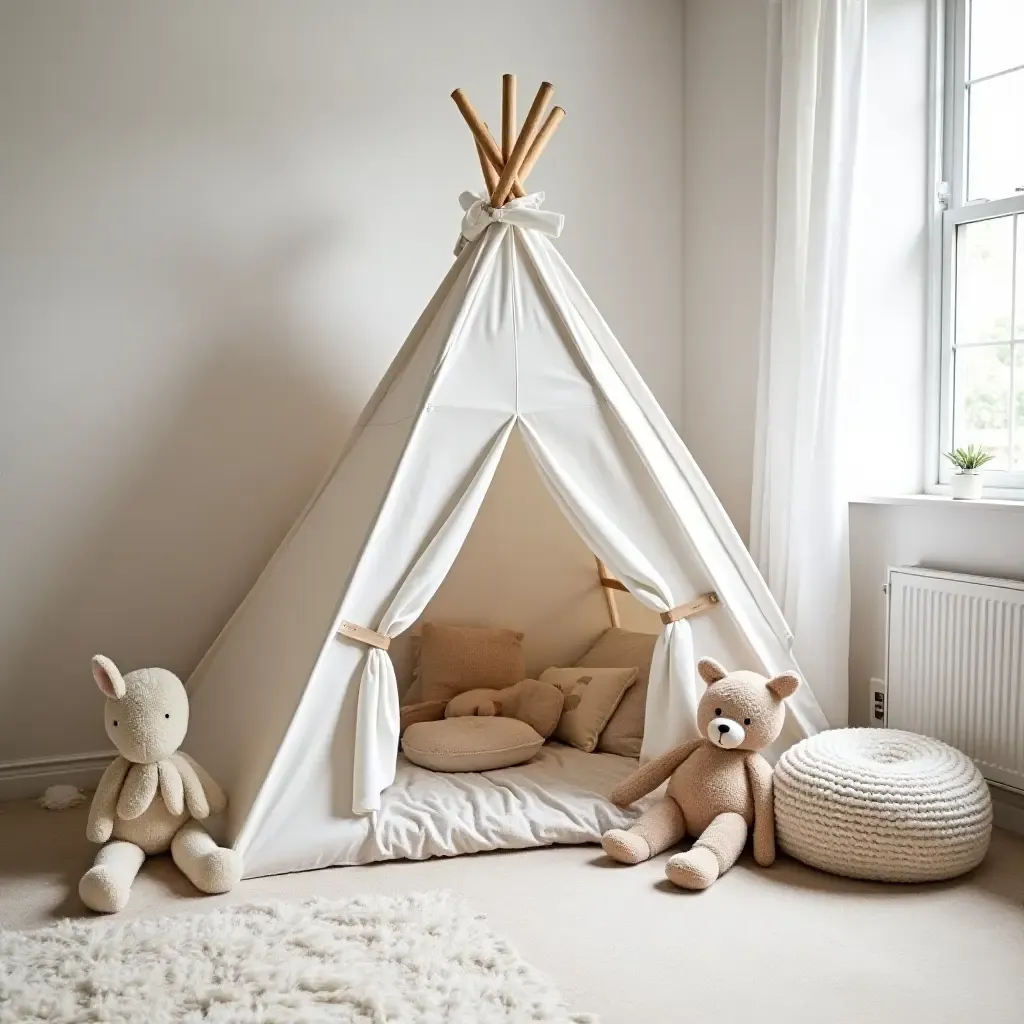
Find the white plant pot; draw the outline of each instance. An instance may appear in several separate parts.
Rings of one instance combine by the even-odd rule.
[[[975,500],[981,498],[983,486],[983,476],[975,471],[968,473],[958,473],[952,477],[952,495],[954,499]]]

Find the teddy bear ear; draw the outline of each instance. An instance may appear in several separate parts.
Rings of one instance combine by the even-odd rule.
[[[102,655],[95,655],[92,660],[92,675],[101,692],[110,699],[118,700],[124,697],[126,690],[126,685],[120,672],[114,663],[108,658]]]
[[[767,688],[780,700],[787,698],[795,692],[801,684],[801,680],[800,676],[792,672],[786,672],[772,678],[766,682]]]
[[[698,660],[697,669],[699,674],[706,684],[710,686],[724,678],[728,674],[725,668],[713,658],[705,657]]]

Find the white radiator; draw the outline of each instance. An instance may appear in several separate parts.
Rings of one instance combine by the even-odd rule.
[[[885,726],[934,736],[969,754],[990,782],[1024,791],[1024,582],[904,567],[889,570]]]

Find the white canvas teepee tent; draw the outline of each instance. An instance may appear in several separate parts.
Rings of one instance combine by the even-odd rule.
[[[697,466],[587,295],[553,245],[563,218],[541,210],[542,193],[523,195],[522,181],[562,116],[557,107],[537,132],[551,89],[543,86],[513,146],[507,78],[502,152],[460,92],[454,95],[477,141],[490,195],[461,197],[465,212],[458,257],[369,402],[337,463],[189,681],[193,711],[188,747],[224,784],[231,797],[224,837],[243,853],[249,875],[351,862],[347,851],[359,841],[394,776],[399,737],[398,689],[387,646],[419,618],[458,556],[513,432],[518,432],[550,495],[579,537],[638,600],[660,614],[664,624],[651,669],[642,757],[652,756],[696,733],[696,657],[689,614],[699,610],[717,651],[730,651],[734,663],[774,674],[793,667],[790,632],[744,546]],[[808,686],[792,699],[786,743],[827,726]]]

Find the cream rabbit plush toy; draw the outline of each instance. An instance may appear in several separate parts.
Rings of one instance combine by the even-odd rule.
[[[86,906],[98,912],[115,913],[126,905],[134,879],[146,856],[170,851],[175,864],[198,889],[206,893],[228,892],[241,877],[242,859],[236,851],[218,846],[199,821],[224,810],[227,800],[217,783],[191,757],[177,750],[187,731],[189,707],[186,689],[175,674],[160,668],[140,669],[123,676],[110,659],[97,655],[92,661],[93,678],[106,697],[105,730],[120,754],[104,772],[93,799],[85,832],[90,841],[103,844],[92,867],[79,882],[79,893]]]

